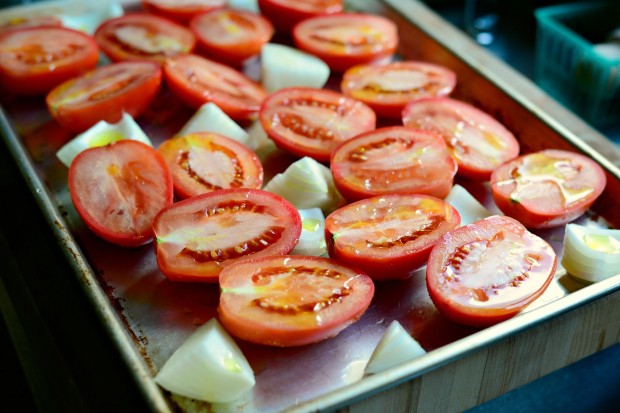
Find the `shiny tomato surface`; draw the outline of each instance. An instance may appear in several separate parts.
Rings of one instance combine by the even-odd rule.
[[[225,7],[228,0],[142,0],[142,4],[145,9],[150,12],[169,19],[177,21],[184,24],[188,23],[192,18],[200,14],[208,12],[212,10]]]
[[[343,8],[343,0],[258,0],[258,4],[261,14],[268,18],[272,22],[279,32],[285,33],[289,33],[296,24],[308,18],[326,14],[332,14],[342,12]]]

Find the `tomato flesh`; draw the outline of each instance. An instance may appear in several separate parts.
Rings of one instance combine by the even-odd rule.
[[[519,157],[502,165],[494,171],[491,177],[491,189],[496,204],[504,213],[517,219],[529,228],[545,228],[559,226],[578,218],[590,207],[603,191],[606,184],[606,178],[603,169],[591,159],[576,153],[559,150],[546,150]]]
[[[295,207],[286,200],[274,194],[257,189],[235,188],[237,189],[224,189],[196,196],[177,203],[163,210],[153,221],[153,230],[157,239],[156,253],[158,266],[169,279],[177,281],[194,281],[216,283],[221,270],[238,260],[269,255],[283,255],[291,251],[297,242],[301,233],[301,219]]]
[[[21,95],[40,95],[46,93],[59,84],[92,69],[97,65],[99,49],[94,41],[84,33],[61,27],[36,27],[16,30],[12,30],[0,33],[0,88]]]
[[[55,16],[51,15],[33,15],[31,16],[24,16],[16,17],[0,20],[0,33],[6,31],[15,30],[33,27],[62,27],[63,25],[62,20]]]
[[[543,294],[553,278],[557,264],[557,257],[551,246],[542,239],[528,231],[524,226],[514,219],[503,216],[493,216],[449,232],[440,239],[431,252],[428,262],[426,274],[427,287],[431,298],[438,310],[445,316],[459,323],[477,326],[491,325],[512,317],[517,314]]]
[[[336,187],[347,200],[352,201],[383,194],[402,193],[412,193],[429,195],[439,198],[445,197],[451,189],[457,169],[456,163],[450,155],[442,138],[432,133],[397,126],[382,128],[359,135],[343,143],[334,150],[331,157],[331,167]]]
[[[172,174],[176,194],[182,198],[186,198],[217,190],[231,188],[261,188],[263,180],[263,168],[256,154],[244,145],[234,140],[221,135],[206,133],[195,133],[174,138],[164,141],[157,150],[167,162]]]
[[[347,97],[333,91],[309,88],[285,88],[271,95],[267,98],[260,109],[259,118],[264,129],[278,146],[298,156],[308,156],[318,161],[328,161],[332,151],[338,144],[359,134],[375,128],[376,117],[373,111],[363,103]]]
[[[422,195],[404,195],[399,194],[375,197],[352,203],[337,210],[327,217],[325,223],[326,239],[330,257],[355,266],[366,272],[373,280],[382,280],[408,277],[425,264],[434,245],[445,233],[457,227],[460,222],[460,217],[456,209],[440,199]]]
[[[194,17],[200,14],[205,13],[219,8],[226,7],[227,0],[142,0],[142,4],[146,10],[157,15],[177,21],[181,23],[187,23]]]
[[[86,225],[96,234],[109,242],[123,246],[134,247],[150,242],[152,238],[151,228],[154,217],[162,209],[173,202],[173,188],[170,173],[162,158],[148,145],[132,140],[123,140],[105,146],[88,149],[78,155],[70,165],[68,178],[71,197],[78,213]]]
[[[303,20],[320,15],[331,14],[342,12],[343,8],[343,0],[258,0],[258,5],[261,13],[272,22],[279,32],[285,33],[289,33],[295,25]]]
[[[518,156],[520,148],[518,142],[512,133],[496,120],[487,114],[473,106],[463,102],[448,98],[429,98],[408,103],[403,112],[403,124],[408,127],[433,131],[440,134],[445,140],[451,153],[458,165],[458,175],[481,180],[488,180],[493,170],[503,163]]]
[[[149,62],[122,62],[101,67],[65,82],[55,88],[47,95],[46,102],[49,110],[53,117],[66,129],[76,132],[84,131],[102,119],[109,123],[117,123],[122,117],[123,113],[127,113],[134,117],[138,117],[146,110],[157,94],[161,86],[162,73],[159,65]]]
[[[260,344],[283,347],[304,345],[317,342],[334,336],[361,317],[368,307],[374,294],[373,281],[363,273],[330,259],[298,256],[281,256],[248,260],[229,266],[223,270],[220,276],[221,295],[218,310],[221,322],[230,333],[241,339]]]

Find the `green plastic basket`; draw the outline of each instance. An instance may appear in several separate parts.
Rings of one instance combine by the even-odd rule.
[[[620,58],[608,58],[598,53],[594,48],[594,44],[603,43],[610,32],[620,26],[620,0],[611,2],[595,2],[567,4],[536,9],[535,14],[538,24],[535,69],[535,80],[540,87],[596,127],[604,127],[620,123]]]

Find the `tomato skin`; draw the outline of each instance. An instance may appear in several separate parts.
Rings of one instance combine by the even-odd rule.
[[[458,163],[458,175],[477,180],[488,180],[493,170],[503,163],[518,156],[520,148],[519,144],[513,134],[494,118],[477,108],[467,103],[446,97],[419,99],[408,104],[403,111],[403,124],[408,127],[434,131],[442,135],[448,145],[450,152]]]
[[[586,156],[572,152],[550,149],[525,155],[505,163],[496,169],[491,176],[491,188],[494,201],[502,212],[518,220],[528,228],[547,228],[559,226],[574,220],[583,214],[603,192],[606,184],[606,177],[602,167]],[[569,197],[575,198],[568,202]]]
[[[254,343],[282,347],[300,346],[318,342],[334,336],[359,319],[370,305],[374,292],[374,284],[368,276],[356,269],[326,258],[303,256],[266,257],[246,260],[227,267],[220,274],[221,295],[218,310],[220,321],[230,333],[237,337]],[[256,295],[245,292],[237,294],[235,290],[251,291],[252,287],[257,289]],[[276,291],[278,295],[269,295],[271,290]],[[316,305],[308,300],[318,300]]]
[[[456,74],[446,67],[425,62],[413,61],[398,61],[386,64],[376,65],[360,65],[349,68],[344,74],[341,83],[341,91],[346,95],[362,101],[372,108],[379,117],[400,119],[404,108],[411,101],[429,97],[448,96],[456,86]],[[398,73],[402,73],[401,80],[411,84],[408,89],[401,89],[387,90],[379,83],[388,82],[393,79],[396,87],[398,80]]]
[[[290,202],[275,194],[258,189],[235,188],[214,191],[183,200],[163,209],[153,220],[153,231],[157,240],[156,247],[157,263],[163,274],[171,280],[217,283],[222,269],[238,261],[270,255],[283,255],[289,253],[297,243],[301,232],[301,219],[297,210]]]
[[[95,32],[94,37],[101,50],[114,62],[127,61],[139,61],[148,60],[163,64],[169,57],[189,53],[194,49],[196,41],[194,34],[188,29],[168,19],[145,13],[131,13],[107,20],[100,25]]]
[[[164,65],[164,75],[167,85],[172,92],[187,105],[196,109],[208,102],[213,102],[218,106],[230,117],[235,120],[246,120],[254,118],[267,94],[262,87],[231,67],[212,61],[197,55],[181,55],[168,59]]]
[[[77,211],[84,222],[95,234],[109,242],[126,247],[136,247],[150,242],[152,238],[151,226],[153,219],[158,212],[173,201],[173,188],[171,176],[166,164],[152,147],[134,140],[123,140],[104,146],[87,149],[79,154],[73,161],[69,169],[68,180],[71,197]]]
[[[59,27],[35,27],[7,31],[0,34],[0,88],[19,95],[40,95],[45,94],[59,84],[94,68],[97,64],[99,56],[99,50],[92,38],[84,33],[70,29]]]
[[[369,198],[346,205],[327,216],[325,222],[325,236],[330,257],[359,268],[376,281],[407,278],[426,263],[433,247],[442,235],[457,227],[460,222],[460,216],[456,209],[440,199],[423,195],[408,194],[394,194]],[[381,226],[381,231],[374,229]]]
[[[320,162],[328,162],[332,151],[340,142],[350,139],[360,133],[373,130],[376,124],[376,117],[373,111],[363,103],[334,91],[322,89],[295,87],[282,89],[272,94],[264,101],[259,113],[259,119],[263,128],[271,139],[281,148],[298,156],[308,156]]]
[[[172,1],[150,0],[142,0],[141,2],[144,8],[150,13],[182,23],[187,23],[194,17],[202,13],[225,7],[227,2],[226,0],[196,0],[195,4],[183,6],[174,4]]]
[[[457,168],[456,163],[450,155],[442,138],[433,133],[399,126],[381,128],[360,134],[336,147],[332,152],[330,163],[335,184],[340,193],[350,202],[374,196],[396,193],[412,193],[444,198],[452,187]]]
[[[293,38],[297,48],[321,58],[334,72],[343,72],[356,65],[375,63],[391,58],[398,46],[398,35],[396,25],[390,20],[381,16],[356,13],[339,13],[310,18],[299,23],[293,28]]]
[[[554,277],[557,264],[557,257],[551,246],[537,236],[531,233],[517,221],[509,217],[501,216],[492,216],[449,232],[440,239],[432,250],[427,264],[426,281],[430,297],[441,314],[457,323],[476,326],[489,326],[513,317],[542,295]],[[476,253],[476,257],[468,258],[471,252]]]
[[[89,128],[101,120],[111,123],[115,123],[121,120],[124,111],[135,118],[140,116],[148,107],[159,91],[162,79],[162,72],[160,66],[155,63],[146,61],[144,62],[123,62],[100,67],[63,83],[54,88],[46,97],[46,102],[49,112],[63,128],[75,132],[81,132]],[[102,82],[115,82],[106,86],[102,86]]]
[[[176,195],[183,199],[209,192],[234,187],[254,188],[260,189],[263,182],[263,168],[256,154],[244,145],[230,138],[218,134],[205,132],[203,133],[194,133],[166,140],[159,146],[158,151],[166,161],[172,174]],[[232,173],[227,167],[233,168]]]
[[[321,15],[338,13],[342,12],[344,7],[342,0],[258,0],[258,5],[261,13],[272,22],[279,32],[284,33],[290,33],[294,26],[298,23],[309,18]]]
[[[266,19],[260,15],[246,11],[229,9],[217,9],[210,12],[196,16],[189,23],[190,28],[196,36],[200,50],[206,55],[218,61],[235,66],[242,66],[246,60],[259,54],[263,45],[272,38],[274,31],[273,25]]]

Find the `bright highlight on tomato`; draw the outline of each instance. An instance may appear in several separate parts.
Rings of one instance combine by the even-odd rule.
[[[458,175],[475,179],[488,180],[493,170],[506,161],[513,159],[519,155],[519,143],[510,131],[488,114],[467,103],[448,98],[428,98],[409,103],[403,111],[403,124],[408,127],[432,131],[440,134],[445,140],[452,155],[458,163]]]
[[[545,228],[559,226],[574,220],[583,214],[594,202],[604,190],[606,183],[605,173],[598,164],[586,156],[571,152],[559,150],[545,150],[519,157],[502,165],[494,171],[491,177],[491,187],[494,200],[502,212],[518,220],[529,228]]]
[[[153,148],[141,142],[133,140],[122,140],[108,145],[85,150],[74,159],[69,169],[68,182],[72,201],[78,213],[84,222],[95,234],[112,243],[128,247],[134,247],[150,242],[152,238],[151,228],[155,215],[163,208],[171,204],[173,200],[172,178],[166,164]]]
[[[159,146],[158,151],[166,161],[171,172],[176,194],[182,198],[186,198],[222,189],[235,188],[261,188],[263,180],[263,168],[255,153],[237,141],[218,134],[205,132],[199,132],[173,138],[165,141]]]
[[[370,198],[347,205],[330,214],[325,221],[325,234],[330,257],[360,268],[375,280],[406,278],[425,264],[434,245],[444,234],[458,226],[461,219],[456,209],[440,199],[422,195],[410,195],[398,194]]]
[[[332,151],[331,162],[332,173],[337,188],[347,200],[351,201],[378,195],[398,193],[412,193],[429,195],[439,198],[445,197],[450,192],[457,169],[456,163],[450,155],[442,138],[434,133],[401,127],[386,127],[361,134],[343,143]]]
[[[334,336],[361,317],[368,307],[374,294],[374,284],[368,276],[356,270],[326,258],[294,256],[272,256],[238,262],[225,268],[220,275],[221,294],[218,310],[221,322],[231,334],[241,339],[260,344],[283,347],[304,345],[321,341]]]
[[[258,0],[258,5],[261,13],[272,22],[279,32],[285,33],[289,33],[294,26],[298,23],[309,18],[321,15],[338,13],[343,10],[343,0]]]
[[[19,95],[38,95],[45,94],[60,83],[93,69],[97,64],[99,57],[99,49],[91,37],[82,32],[60,27],[34,27],[0,33],[0,88]]]
[[[287,254],[292,250],[300,237],[301,229],[301,219],[295,207],[284,199],[274,194],[257,189],[236,188],[219,190],[190,198],[174,204],[160,212],[153,222],[153,231],[157,240],[156,250],[158,267],[170,279],[176,281],[192,281],[217,283],[222,269],[237,261],[251,257]]]
[[[486,326],[511,318],[543,294],[553,278],[557,263],[556,255],[551,246],[542,239],[531,233],[521,224],[512,218],[501,216],[492,216],[469,225],[461,227],[447,233],[437,242],[430,255],[427,266],[426,277],[427,287],[431,298],[438,310],[445,316],[459,323],[477,326]]]

